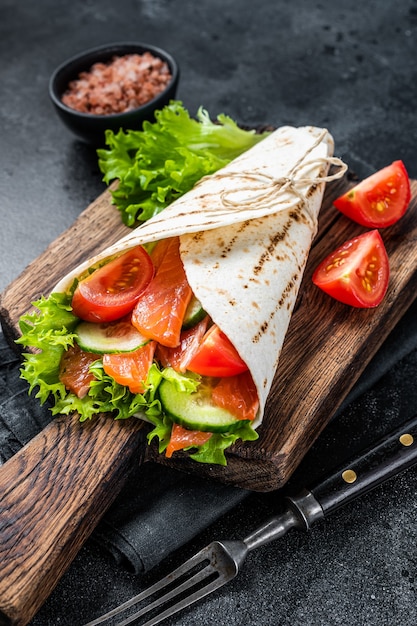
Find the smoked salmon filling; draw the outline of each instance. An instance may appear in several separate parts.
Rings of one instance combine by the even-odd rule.
[[[257,436],[251,425],[259,409],[258,394],[248,367],[227,337],[204,310],[189,286],[180,256],[178,238],[160,240],[147,252],[144,247],[138,246],[103,264],[74,285],[66,306],[71,319],[68,344],[60,351],[56,384],[62,385],[53,412],[79,411],[81,419],[86,419],[103,410],[116,412],[118,419],[138,415],[155,425],[148,438],[159,437],[159,450],[170,457],[179,450],[191,450],[191,456],[199,461],[225,464],[224,449],[239,438],[254,440]],[[43,302],[51,308],[58,293]]]

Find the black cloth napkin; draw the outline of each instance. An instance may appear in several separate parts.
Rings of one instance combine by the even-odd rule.
[[[126,485],[94,532],[93,539],[109,552],[119,565],[137,574],[146,572],[230,510],[249,495],[248,491],[225,485],[199,477],[186,475],[178,471],[152,463],[147,463],[131,474]],[[27,384],[19,376],[20,360],[6,342],[2,333],[0,334],[0,461],[4,462],[39,432],[51,419],[50,411],[27,393]],[[417,347],[417,300],[394,329],[363,373],[358,382],[337,413],[343,411],[349,404],[369,389],[400,360]]]

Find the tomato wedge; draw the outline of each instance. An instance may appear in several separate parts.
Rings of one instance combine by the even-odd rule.
[[[130,391],[135,394],[144,392],[145,388],[144,383],[148,375],[149,370],[152,364],[157,342],[150,341],[146,344],[133,352],[124,353],[108,354],[103,355],[103,368],[106,374],[110,376],[118,383],[129,388]]]
[[[153,253],[158,257],[158,265],[155,276],[134,307],[132,314],[132,323],[144,336],[155,340],[165,346],[174,347],[179,345],[182,325],[186,310],[192,296],[192,292],[187,280],[179,253],[179,239],[175,237],[158,242]]]
[[[171,458],[174,452],[189,447],[193,447],[202,445],[208,441],[211,437],[213,433],[198,431],[192,431],[184,428],[174,422],[172,428],[170,441],[166,449],[165,454],[167,458]]]
[[[170,367],[179,372],[185,372],[191,359],[198,349],[207,329],[209,319],[207,315],[206,317],[190,329],[181,332],[179,345],[171,348],[158,344],[155,355],[162,367]]]
[[[259,406],[259,401],[257,391],[250,372],[247,371],[239,375],[223,378],[213,387],[212,398],[213,402],[218,406],[227,410],[239,419],[246,420],[254,420],[256,416]]]
[[[334,201],[334,206],[342,213],[354,221],[364,226],[374,228],[382,228],[392,225],[404,215],[410,203],[411,193],[409,177],[402,160],[398,160],[368,177]]]
[[[149,255],[142,246],[137,246],[99,268],[88,277],[80,282],[75,290],[72,301],[73,312],[77,317],[90,322],[109,322],[118,319],[131,312],[135,304],[152,279],[154,272],[153,264]]]
[[[242,360],[237,351],[225,334],[220,329],[216,324],[213,324],[204,336],[199,348],[189,362],[187,369],[204,376],[217,377],[224,377],[233,376],[242,373],[248,369],[246,363]]]
[[[325,258],[317,267],[312,277],[313,283],[333,298],[349,305],[362,308],[370,308],[375,307],[381,303],[387,290],[389,279],[389,259],[382,238],[377,230],[371,230],[346,242]]]

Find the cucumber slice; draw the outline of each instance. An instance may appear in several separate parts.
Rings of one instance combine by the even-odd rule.
[[[167,415],[176,423],[191,430],[198,430],[208,432],[215,432],[219,433],[232,432],[241,427],[244,422],[249,420],[240,420],[226,410],[215,405],[211,399],[211,387],[201,383],[197,391],[191,394],[179,391],[175,384],[167,380],[163,380],[159,387],[159,394],[161,403]]]
[[[95,323],[83,321],[75,329],[77,336],[76,340],[79,346],[85,351],[102,354],[108,354],[134,351],[149,341],[131,324],[130,320],[122,319],[114,322],[102,323]]]
[[[185,314],[182,326],[183,330],[189,329],[193,327],[205,317],[206,313],[202,307],[200,301],[193,295],[187,308]]]

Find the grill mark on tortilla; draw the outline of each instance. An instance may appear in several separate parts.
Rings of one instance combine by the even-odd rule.
[[[287,283],[283,291],[281,298],[278,300],[277,305],[271,312],[268,318],[261,324],[259,329],[257,333],[252,337],[252,343],[258,343],[263,335],[267,333],[270,323],[275,316],[276,312],[282,308],[285,304],[292,292],[298,280],[298,273],[295,273]]]
[[[246,220],[240,223],[236,233],[232,238],[227,244],[228,245],[223,244],[223,249],[220,254],[221,258],[226,258],[231,252],[233,248],[236,241],[241,233],[245,231],[247,227],[251,224],[251,220]]]
[[[279,244],[286,239],[293,220],[297,221],[298,216],[294,216],[290,212],[289,218],[282,228],[282,230],[270,236],[270,243],[265,250],[261,255],[253,269],[254,274],[257,275],[261,273],[265,264],[274,254],[274,252]]]

